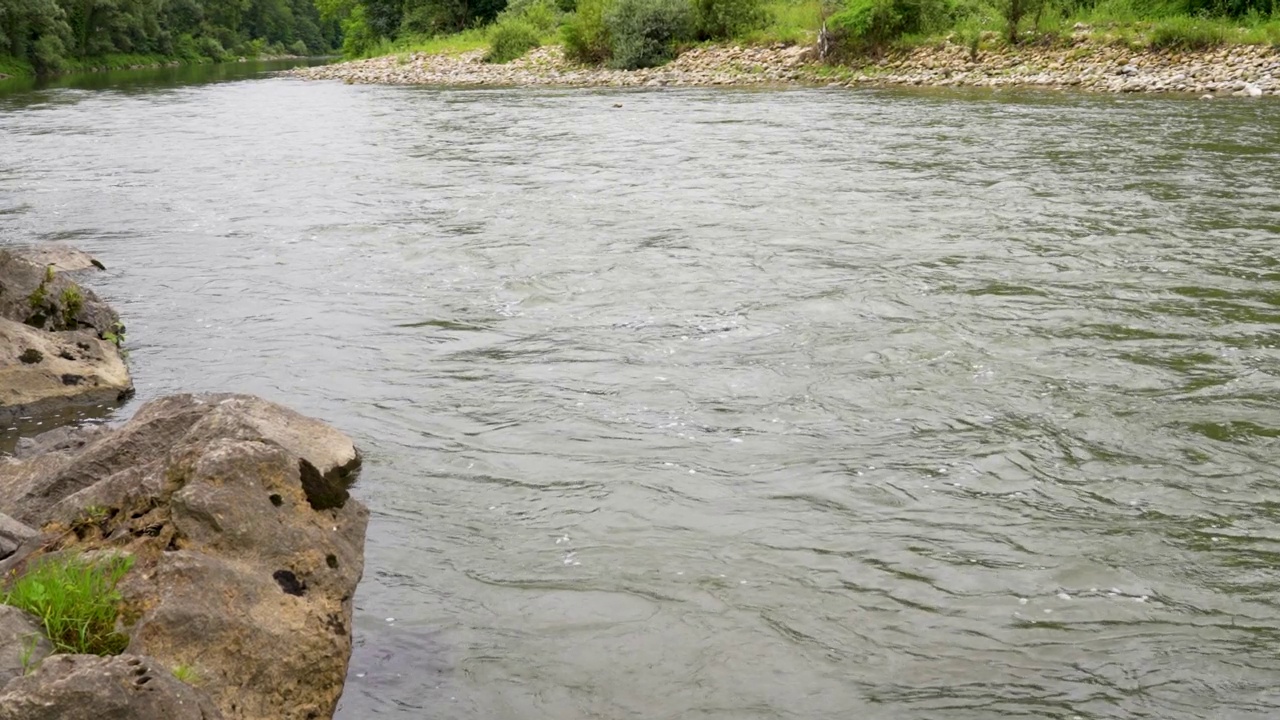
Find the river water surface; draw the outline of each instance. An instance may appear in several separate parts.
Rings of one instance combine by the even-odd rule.
[[[157,395],[190,390],[258,392],[350,432],[368,454],[357,493],[373,510],[349,682],[339,716],[473,720],[682,719],[978,720],[990,718],[1276,718],[1280,702],[1280,104],[1046,94],[931,94],[837,90],[629,92],[423,89],[311,84],[245,70],[202,85],[162,78],[99,89],[35,88],[0,96],[0,234],[5,242],[64,240],[93,252],[110,268],[91,282],[125,318],[138,396],[117,418]]]

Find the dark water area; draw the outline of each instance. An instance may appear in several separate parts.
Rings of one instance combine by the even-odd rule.
[[[333,58],[294,58],[275,60],[257,60],[241,62],[169,66],[73,73],[38,78],[30,77],[0,79],[0,98],[8,96],[12,99],[33,91],[67,89],[90,90],[110,89],[120,91],[134,89],[144,92],[148,89],[231,81],[257,78],[291,68],[320,65],[331,62]]]
[[[254,392],[344,428],[368,453],[357,493],[373,510],[351,672],[339,718],[689,719],[1275,718],[1280,707],[1280,471],[1280,113],[1275,103],[1011,93],[461,90],[311,84],[265,74],[219,82],[17,92],[0,97],[0,242],[71,242],[106,262],[93,284],[125,317],[138,397],[116,419],[157,395],[193,390]]]

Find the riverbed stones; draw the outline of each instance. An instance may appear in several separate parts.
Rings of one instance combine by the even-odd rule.
[[[834,76],[845,87],[895,85],[927,87],[1070,87],[1093,92],[1168,93],[1234,92],[1236,83],[1251,82],[1261,94],[1244,93],[1248,96],[1280,95],[1280,49],[1264,46],[1240,46],[1228,52],[1132,50],[1084,30],[1057,44],[1028,43],[1020,46],[984,47],[975,55],[967,43],[944,42],[907,50],[895,50],[845,66],[820,65],[811,47],[778,45],[750,48],[731,46],[703,47],[688,51],[664,67],[630,71],[578,66],[568,62],[559,47],[543,47],[505,66],[482,63],[483,52],[434,55],[416,53],[293,70],[292,75],[308,79],[334,79],[352,83],[470,86],[667,87],[710,86],[830,85]]]
[[[153,658],[124,655],[113,657],[86,655],[55,655],[47,658],[31,673],[14,678],[0,690],[0,720],[218,720],[224,716],[204,692],[175,678],[170,668]]]
[[[121,428],[92,435],[83,445],[57,437],[41,442],[49,452],[0,463],[0,510],[44,531],[47,551],[92,551],[111,549],[132,553],[136,564],[120,586],[130,653],[152,657],[167,667],[190,666],[225,718],[240,720],[299,720],[331,717],[341,693],[350,654],[352,599],[362,572],[367,510],[347,492],[362,457],[349,438],[321,422],[256,397],[237,395],[179,395],[147,403]]]
[[[12,606],[0,605],[0,689],[12,679],[32,670],[54,649],[44,633],[40,620],[28,613]]]
[[[111,341],[121,331],[118,316],[105,302],[70,278],[70,273],[100,266],[89,256],[69,248],[44,247],[0,250],[0,422],[9,422],[15,418],[57,412],[70,407],[119,403],[130,395],[133,388],[129,373],[116,343]]]

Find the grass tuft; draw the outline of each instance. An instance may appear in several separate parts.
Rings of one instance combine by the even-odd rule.
[[[195,685],[200,683],[201,679],[198,673],[192,666],[182,664],[175,666],[172,670],[173,676],[180,681],[190,685]]]
[[[120,595],[115,587],[133,565],[133,557],[117,556],[93,562],[80,557],[54,558],[41,563],[13,581],[0,597],[0,603],[17,607],[34,615],[42,621],[47,636],[53,644],[56,652],[81,654],[114,655],[122,653],[128,644],[128,638],[115,630]]]

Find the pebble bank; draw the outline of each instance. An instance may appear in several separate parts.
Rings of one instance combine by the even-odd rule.
[[[1116,93],[1194,93],[1202,97],[1238,96],[1243,97],[1280,96],[1280,50],[1261,46],[1232,46],[1198,51],[1142,50],[1095,42],[1082,33],[1066,44],[980,50],[974,54],[968,47],[946,42],[888,54],[855,66],[821,64],[812,48],[799,46],[744,47],[726,46],[691,49],[664,67],[630,71],[576,65],[566,60],[560,47],[542,47],[506,65],[486,64],[480,50],[455,55],[403,54],[289,71],[296,77],[315,80],[339,80],[349,83],[459,86],[670,87],[816,85],[839,86],[908,86],[1072,89]]]

